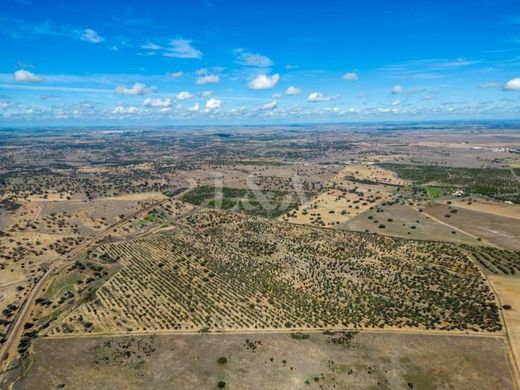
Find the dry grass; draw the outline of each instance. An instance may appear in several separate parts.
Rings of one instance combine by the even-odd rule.
[[[34,359],[25,376],[14,385],[15,390],[51,389],[61,385],[66,389],[140,389],[144,388],[163,389],[215,389],[220,381],[227,383],[225,389],[322,389],[371,388],[406,389],[411,385],[416,389],[478,389],[482,390],[513,389],[515,385],[503,338],[377,334],[361,332],[345,345],[330,342],[335,336],[312,333],[309,339],[297,340],[285,334],[187,335],[175,336],[60,339],[40,339],[36,341]],[[226,364],[218,364],[219,357],[226,357]]]

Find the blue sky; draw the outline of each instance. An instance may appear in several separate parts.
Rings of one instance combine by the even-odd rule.
[[[72,1],[4,0],[0,9],[0,125],[234,124],[393,120],[520,118],[520,1],[321,1],[147,1]]]

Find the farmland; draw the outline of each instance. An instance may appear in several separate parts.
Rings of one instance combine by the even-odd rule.
[[[517,291],[520,269],[518,182],[510,164],[517,160],[511,153],[474,149],[473,145],[520,144],[515,133],[361,130],[330,127],[303,129],[278,128],[132,131],[112,132],[80,131],[76,134],[50,131],[42,136],[47,142],[35,144],[30,131],[11,134],[0,149],[6,158],[0,160],[0,338],[4,359],[1,387],[112,387],[141,388],[145,382],[156,388],[220,388],[247,388],[253,384],[267,388],[335,388],[356,387],[411,388],[492,387],[514,388],[514,349],[518,344]]]
[[[467,209],[463,207],[459,208],[448,204],[433,204],[427,205],[424,209],[424,213],[431,216],[452,226],[467,232],[489,243],[505,249],[520,251],[520,226],[518,220],[500,215],[485,213],[475,210]]]
[[[486,270],[488,272],[495,274],[515,275],[515,274],[520,272],[520,251],[511,251],[490,247],[473,247],[465,246],[464,248],[470,251],[478,263],[480,263]]]
[[[374,235],[321,230],[271,222],[228,213],[207,210],[187,217],[185,225],[176,230],[129,242],[109,244],[100,248],[106,257],[116,259],[125,267],[98,290],[95,299],[77,308],[50,330],[49,334],[93,332],[175,330],[265,329],[348,327],[361,328],[413,328],[494,332],[502,329],[494,297],[475,266],[465,255],[450,245],[379,237]]]
[[[520,182],[511,169],[487,168],[466,168],[425,165],[387,164],[380,164],[381,167],[395,172],[401,178],[421,185],[430,184],[456,189],[462,189],[469,193],[482,195],[505,201],[510,201],[516,203],[520,203]]]

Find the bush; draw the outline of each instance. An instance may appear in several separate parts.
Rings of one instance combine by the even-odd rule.
[[[291,338],[298,340],[305,340],[310,338],[310,335],[308,334],[306,334],[299,332],[295,333],[291,333]]]
[[[225,357],[221,357],[218,359],[218,363],[221,364],[226,364],[227,362],[227,358]]]

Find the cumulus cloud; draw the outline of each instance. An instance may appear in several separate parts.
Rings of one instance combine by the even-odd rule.
[[[143,103],[144,106],[149,107],[162,107],[162,108],[171,106],[171,100],[168,98],[164,99],[156,98],[146,98]]]
[[[290,86],[286,89],[285,94],[290,96],[295,95],[301,94],[301,90],[299,88],[292,86]]]
[[[37,76],[31,72],[24,70],[25,69],[20,69],[14,73],[14,77],[15,81],[22,82],[39,82],[44,80],[41,77]]]
[[[218,75],[206,74],[208,75],[204,75],[197,78],[196,83],[196,84],[201,85],[209,84],[213,83],[217,83],[220,81],[220,77]]]
[[[179,79],[183,77],[184,76],[184,72],[180,71],[176,72],[172,72],[167,74],[167,76],[171,79]]]
[[[397,99],[391,102],[392,107],[393,106],[401,105],[399,104],[401,103],[399,99]]]
[[[210,111],[218,109],[222,106],[222,102],[220,99],[212,98],[206,102],[205,107],[206,111]]]
[[[179,100],[187,100],[193,98],[193,96],[190,92],[186,91],[181,91],[176,95],[176,99]]]
[[[506,90],[512,91],[513,90],[520,91],[520,77],[509,80],[505,85],[504,88]]]
[[[115,91],[116,93],[124,95],[143,95],[147,93],[154,92],[156,88],[152,87],[147,87],[145,84],[137,82],[132,87],[128,87],[123,85],[118,86]]]
[[[194,105],[188,108],[188,111],[193,112],[198,112],[200,110],[200,106],[199,103],[195,103]]]
[[[314,92],[310,94],[309,95],[307,99],[308,102],[318,102],[329,101],[337,98],[337,96],[328,96],[323,94],[319,92]]]
[[[104,37],[103,39],[95,30],[88,28],[86,29],[85,29],[81,37],[81,40],[93,43],[99,43],[104,41]]]
[[[356,73],[354,72],[347,72],[349,73],[345,73],[342,77],[342,79],[349,81],[353,81],[358,80],[358,77]]]
[[[199,50],[194,48],[191,43],[191,40],[181,39],[174,39],[170,41],[170,46],[164,49],[165,51],[163,54],[163,56],[169,57],[191,59],[198,59],[202,57],[203,53]]]
[[[234,50],[234,52],[237,58],[236,63],[243,65],[249,66],[260,67],[269,67],[273,65],[272,60],[268,57],[260,54],[252,53],[248,52],[243,49],[239,48]]]
[[[403,92],[403,90],[402,86],[398,85],[396,85],[391,89],[391,93],[394,94],[399,94]]]
[[[249,88],[257,90],[264,89],[268,89],[272,88],[277,84],[280,79],[280,75],[279,74],[275,74],[271,76],[266,75],[264,74],[260,74],[248,84]]]
[[[115,107],[112,112],[114,114],[135,114],[139,112],[140,111],[137,107],[129,106],[131,107],[126,107],[119,105]]]
[[[210,97],[212,95],[212,91],[206,90],[208,91],[203,91],[201,94],[202,97]]]

